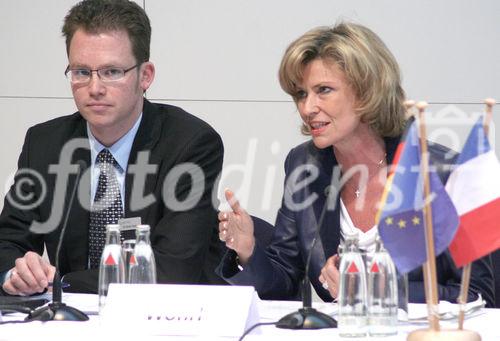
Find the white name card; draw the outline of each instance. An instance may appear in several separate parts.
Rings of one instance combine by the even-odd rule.
[[[139,328],[151,335],[227,336],[232,337],[241,336],[248,327],[258,322],[259,318],[257,308],[258,297],[253,287],[238,286],[187,285],[147,284],[110,284],[105,306],[100,312],[103,327],[109,327],[129,325]]]

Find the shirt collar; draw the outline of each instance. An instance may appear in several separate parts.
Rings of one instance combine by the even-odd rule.
[[[134,125],[128,132],[110,147],[106,147],[97,140],[92,133],[88,121],[87,124],[87,131],[89,140],[91,155],[91,159],[92,165],[94,165],[98,154],[104,149],[107,148],[113,156],[117,162],[119,166],[119,171],[122,172],[127,169],[128,161],[133,142],[136,134],[140,125],[142,118],[142,113],[141,113]]]

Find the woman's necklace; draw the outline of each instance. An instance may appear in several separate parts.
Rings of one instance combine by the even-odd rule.
[[[382,159],[377,162],[377,166],[380,167],[382,167],[384,165],[386,158],[387,154],[385,153]],[[354,193],[356,198],[358,198],[360,197],[362,188],[358,186]],[[368,185],[366,185],[362,187],[364,188]]]

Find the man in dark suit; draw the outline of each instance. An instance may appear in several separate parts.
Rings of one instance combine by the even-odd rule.
[[[151,226],[151,241],[157,264],[157,277],[159,283],[222,283],[221,279],[215,275],[214,269],[220,258],[222,246],[218,240],[217,219],[212,196],[222,166],[223,146],[219,135],[207,124],[177,107],[151,103],[142,96],[154,80],[155,69],[149,58],[151,28],[144,10],[131,0],[86,0],[74,6],[66,16],[63,31],[66,41],[69,63],[66,71],[78,112],[37,125],[28,130],[18,164],[19,170],[8,194],[0,218],[0,279],[3,291],[13,295],[28,295],[46,290],[54,275],[55,252],[63,223],[63,212],[70,210],[68,226],[60,254],[60,272],[72,291],[96,292],[98,259],[103,246],[104,223],[115,223],[120,219],[132,219]],[[68,198],[76,180],[76,165],[80,159],[86,163],[76,201],[68,208]],[[112,203],[101,211],[94,208],[99,200],[110,193],[110,188],[116,188]],[[41,257],[45,244],[50,261]]]

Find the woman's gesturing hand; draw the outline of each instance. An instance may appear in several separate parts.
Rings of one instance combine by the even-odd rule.
[[[219,220],[219,236],[220,240],[225,242],[227,247],[236,251],[239,258],[239,262],[243,265],[246,263],[252,254],[255,245],[254,230],[253,222],[249,214],[240,206],[239,202],[235,197],[233,192],[229,190],[225,190],[225,196],[232,210],[233,211],[219,212],[218,216]]]

